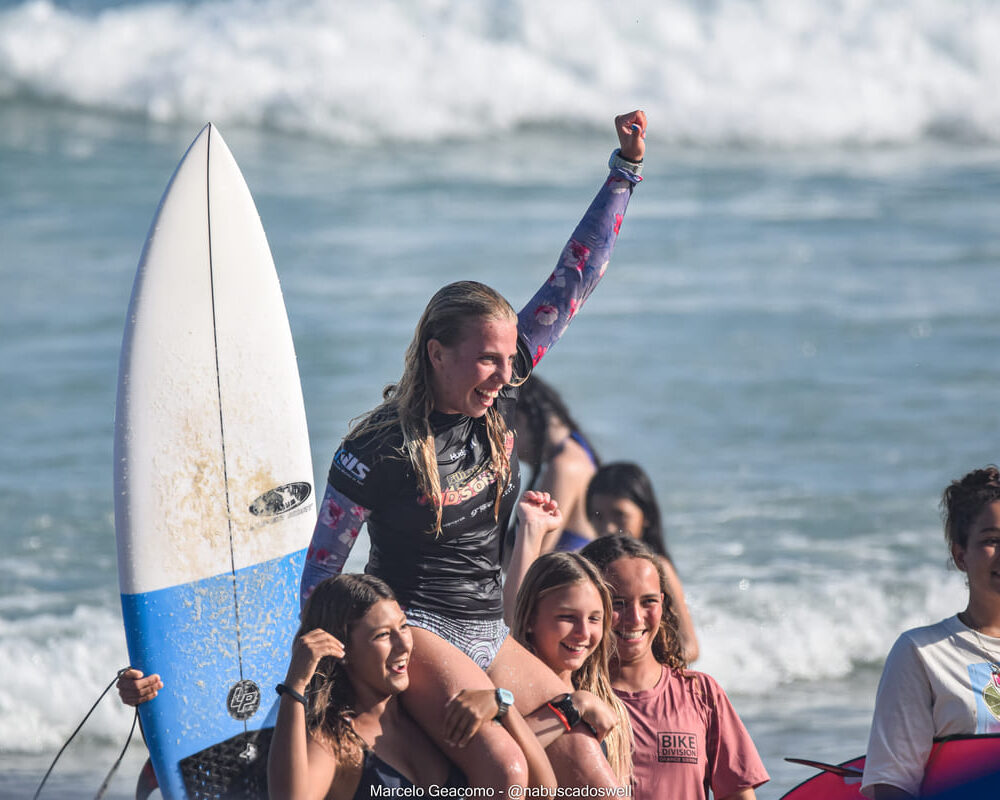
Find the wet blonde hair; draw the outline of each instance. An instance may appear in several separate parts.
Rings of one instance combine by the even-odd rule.
[[[433,339],[450,348],[462,342],[470,325],[478,321],[517,321],[517,314],[504,297],[490,287],[476,281],[460,281],[445,286],[432,297],[419,320],[413,337],[405,353],[403,374],[397,383],[388,385],[383,392],[383,402],[363,417],[349,434],[350,438],[399,425],[403,435],[402,454],[412,464],[417,480],[418,490],[429,499],[435,514],[432,532],[441,533],[443,500],[434,436],[429,419],[434,407],[433,370],[428,353],[428,343]],[[504,445],[509,430],[495,404],[488,409],[485,418],[490,453],[489,468],[496,477],[497,487],[493,516],[498,520],[503,493],[511,478],[511,465]],[[520,385],[528,375],[513,375],[512,385]]]
[[[531,630],[541,599],[551,593],[575,584],[589,582],[597,589],[603,607],[602,635],[598,645],[582,666],[573,673],[571,678],[574,689],[589,691],[612,708],[619,721],[604,739],[611,767],[624,785],[628,785],[633,771],[632,761],[633,737],[627,710],[612,689],[609,668],[614,642],[611,632],[612,608],[611,595],[600,573],[592,563],[576,553],[553,552],[541,556],[531,564],[517,593],[511,635],[531,652],[535,653]]]

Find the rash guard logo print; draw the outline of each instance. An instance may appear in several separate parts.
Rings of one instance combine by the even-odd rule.
[[[360,484],[364,482],[368,475],[370,469],[367,465],[360,461],[360,459],[342,447],[336,451],[333,461],[335,467],[350,478],[356,483]]]
[[[660,763],[685,763],[698,764],[698,742],[696,734],[685,732],[657,732],[657,758]]]

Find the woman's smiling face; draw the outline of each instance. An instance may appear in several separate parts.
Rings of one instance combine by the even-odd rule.
[[[612,629],[616,639],[617,659],[620,664],[635,663],[647,658],[653,658],[652,644],[660,628],[663,612],[663,596],[657,569],[650,560],[643,558],[622,557],[609,564],[604,573],[612,593]]]
[[[587,579],[560,587],[546,593],[539,599],[534,613],[529,624],[529,640],[539,658],[567,682],[573,673],[581,668],[599,645],[604,632],[604,607],[599,590]]]
[[[395,601],[386,599],[378,602],[352,627],[345,651],[344,667],[359,696],[367,690],[376,698],[399,694],[409,686],[408,664],[413,645],[412,636],[404,613]]]
[[[451,347],[433,338],[429,341],[427,347],[432,370],[431,381],[435,410],[450,414],[457,413],[472,417],[482,417],[494,403],[501,389],[510,383],[515,359],[517,355],[517,319],[487,319],[470,320],[463,328],[463,336]]]

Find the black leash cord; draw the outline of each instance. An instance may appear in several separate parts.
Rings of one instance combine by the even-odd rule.
[[[33,796],[33,800],[37,800],[45,784],[59,759],[68,746],[82,728],[100,702],[115,684],[121,675],[132,667],[125,667],[118,671],[115,676],[98,698],[76,728],[57,753]],[[110,780],[111,776],[124,756],[124,750],[109,775],[105,782]],[[130,732],[129,739],[126,743],[126,749],[133,733]],[[101,794],[105,791],[106,787],[102,785]],[[135,718],[133,724],[133,731],[135,724]],[[136,719],[138,713],[136,710]]]
[[[138,721],[138,708],[136,708],[133,718],[132,725],[124,745],[117,759],[108,772],[98,792],[95,796],[95,800],[102,800],[102,799],[108,788],[113,776],[122,762],[130,743]]]

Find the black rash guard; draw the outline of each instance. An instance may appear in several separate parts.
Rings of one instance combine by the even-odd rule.
[[[408,459],[400,453],[403,437],[398,425],[346,440],[335,456],[328,477],[329,487],[372,511],[367,518],[371,547],[366,571],[384,580],[393,590],[403,608],[419,608],[463,619],[496,619],[502,616],[500,561],[501,537],[495,533],[506,528],[520,487],[517,459],[511,457],[515,447],[514,418],[517,390],[506,386],[494,402],[508,428],[505,448],[513,473],[505,488],[498,521],[494,516],[497,478],[489,464],[489,448],[485,418],[435,412],[431,414],[443,500],[441,533],[435,534],[435,511],[429,499],[417,491],[416,475]],[[523,361],[515,367],[515,374],[525,374],[531,367]]]

